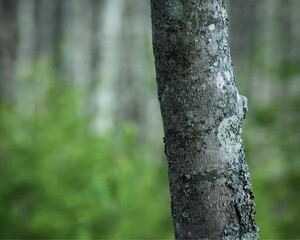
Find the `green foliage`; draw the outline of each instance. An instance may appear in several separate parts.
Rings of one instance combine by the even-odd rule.
[[[245,144],[245,148],[251,171],[251,177],[254,190],[256,209],[256,216],[257,224],[260,229],[260,237],[263,239],[298,239],[300,236],[299,221],[298,217],[300,212],[299,199],[299,190],[300,176],[299,171],[300,165],[299,160],[300,154],[299,150],[300,142],[299,134],[300,110],[300,99],[298,95],[293,94],[289,94],[289,91],[283,92],[288,89],[289,78],[292,76],[290,70],[293,66],[284,70],[278,69],[282,73],[287,70],[287,75],[282,76],[282,92],[274,94],[273,100],[269,102],[249,106],[250,112],[246,121],[243,129]]]
[[[100,135],[93,128],[95,113],[87,112],[87,95],[83,88],[65,79],[58,78],[49,68],[47,63],[41,61],[35,68],[23,72],[19,78],[16,103],[12,105],[0,105],[0,239],[46,238],[51,239],[66,238],[71,239],[160,238],[173,238],[170,213],[166,163],[155,159],[152,145],[142,147],[136,140],[138,128],[132,123],[126,123],[116,131]],[[298,217],[300,213],[299,197],[300,167],[299,159],[300,155],[299,149],[300,97],[296,94],[289,94],[287,83],[292,83],[291,79],[298,76],[298,64],[290,66],[283,65],[271,73],[281,78],[283,91],[274,96],[272,101],[256,104],[253,98],[249,105],[250,112],[244,124],[243,133],[247,157],[250,167],[257,213],[256,217],[261,239],[294,239],[300,237],[299,222]]]
[[[20,239],[31,238],[65,239],[118,238],[171,238],[172,234],[166,165],[159,161],[155,161],[150,155],[137,146],[135,139],[136,130],[134,124],[125,124],[121,132],[113,132],[102,135],[96,134],[92,127],[94,119],[83,111],[85,98],[84,93],[79,87],[63,79],[58,79],[43,65],[37,67],[34,74],[29,70],[21,80],[18,97],[19,101],[13,106],[1,106],[0,143],[0,238]]]

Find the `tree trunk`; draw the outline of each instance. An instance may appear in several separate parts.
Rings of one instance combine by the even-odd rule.
[[[15,84],[14,79],[14,69],[13,65],[16,59],[16,53],[15,46],[18,38],[16,22],[16,0],[0,0],[0,103],[12,103],[14,98],[15,93],[14,84]]]
[[[258,239],[257,228],[254,222],[254,206],[248,169],[243,151],[241,133],[241,123],[247,112],[247,99],[239,94],[236,87],[228,43],[227,15],[224,0],[152,0],[152,20],[154,53],[157,77],[158,93],[163,121],[165,137],[165,151],[168,161],[172,211],[174,230],[176,239]]]

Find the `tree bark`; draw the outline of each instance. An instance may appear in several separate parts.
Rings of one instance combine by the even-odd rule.
[[[172,213],[175,235],[176,239],[258,239],[258,230],[254,222],[254,206],[248,167],[246,163],[242,145],[241,130],[242,119],[247,115],[247,99],[239,94],[236,87],[228,43],[228,21],[224,0],[151,0],[152,14],[153,42],[157,79],[158,95],[160,103],[165,135],[165,151],[168,161]]]

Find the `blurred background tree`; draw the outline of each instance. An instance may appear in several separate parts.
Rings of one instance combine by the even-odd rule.
[[[241,90],[248,98],[250,112],[244,126],[244,137],[247,157],[251,170],[253,184],[257,207],[257,223],[261,230],[260,235],[262,239],[291,239],[300,238],[299,222],[296,216],[300,213],[298,189],[300,185],[300,174],[298,170],[300,165],[300,132],[299,128],[300,118],[300,61],[300,29],[297,25],[300,19],[299,7],[300,2],[296,0],[253,0],[249,1],[229,0],[231,32],[231,45],[237,80]]]
[[[166,163],[163,155],[162,128],[156,90],[151,41],[150,3],[146,0],[0,0],[0,238],[173,238],[169,201]],[[257,206],[257,223],[261,229],[260,238],[300,238],[300,233],[298,216],[300,212],[298,189],[300,185],[299,159],[300,134],[299,130],[300,116],[300,29],[297,24],[300,20],[300,2],[296,0],[228,0],[231,35],[231,46],[235,71],[240,92],[248,97],[250,111],[244,125],[244,138]]]

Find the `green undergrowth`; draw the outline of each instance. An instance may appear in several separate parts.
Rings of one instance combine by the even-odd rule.
[[[156,159],[152,149],[136,142],[136,128],[134,124],[125,123],[118,131],[112,131],[100,134],[93,129],[93,114],[85,113],[84,106],[85,94],[76,85],[64,80],[57,80],[42,68],[40,74],[27,74],[22,81],[18,90],[18,100],[14,104],[0,106],[0,238],[21,239],[100,239],[121,238],[129,239],[172,238],[171,218],[170,213],[166,163],[161,159]]]
[[[300,99],[298,95],[283,95],[268,103],[253,105],[249,107],[250,113],[243,127],[243,133],[246,153],[250,168],[256,206],[256,222],[260,229],[260,235],[261,239],[298,239],[300,236],[300,231],[299,226],[300,222],[298,217],[300,212],[299,199],[299,190],[300,177],[299,170],[300,164],[299,160],[300,154],[299,150],[300,142],[299,134],[300,110]]]

